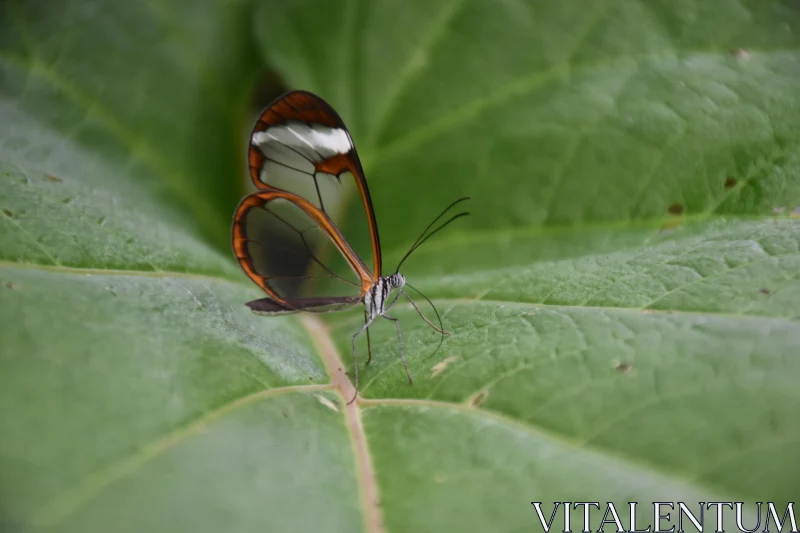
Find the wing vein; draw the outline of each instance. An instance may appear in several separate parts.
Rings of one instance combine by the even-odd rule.
[[[328,159],[322,155],[308,140],[304,138],[298,133],[290,126],[287,123],[285,126],[287,130],[300,140],[306,144],[319,156],[321,160]],[[311,129],[310,125],[308,129]]]
[[[309,176],[314,176],[314,174],[291,166],[276,160],[268,156],[264,156],[266,161],[267,160],[284,167],[288,169],[303,173]]]
[[[355,287],[359,286],[337,275],[328,267],[320,261],[312,251],[305,237],[305,232],[315,227],[312,227],[301,231],[296,228],[289,222],[272,211],[267,206],[264,209],[299,235],[304,245],[309,256],[318,264],[328,272],[335,278],[348,284]]]

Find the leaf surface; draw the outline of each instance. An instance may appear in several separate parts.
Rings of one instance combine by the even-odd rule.
[[[796,456],[800,333],[798,327],[800,207],[800,10],[789,1],[698,3],[692,1],[522,2],[293,2],[65,2],[59,5],[11,0],[0,7],[0,435],[0,529],[68,531],[526,531],[540,527],[531,502],[580,501],[615,502],[627,526],[627,501],[641,501],[638,526],[652,524],[652,501],[790,501],[799,492]],[[361,399],[353,405],[351,336],[361,326],[361,312],[315,318],[253,316],[243,304],[260,294],[236,267],[227,243],[230,215],[243,190],[244,149],[254,82],[265,67],[276,71],[289,86],[318,92],[343,113],[364,161],[378,218],[388,274],[426,223],[454,198],[470,194],[472,215],[425,244],[403,267],[409,282],[432,299],[449,334],[443,343],[404,300],[396,309],[413,386],[408,385],[394,325],[381,319],[371,330],[373,361],[365,367],[366,338],[357,339]],[[591,514],[595,530],[603,513]]]

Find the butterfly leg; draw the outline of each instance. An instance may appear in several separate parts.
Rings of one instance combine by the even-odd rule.
[[[400,349],[401,357],[410,385],[413,385],[413,381],[404,355],[404,350],[400,326],[399,319],[384,314],[380,315],[387,319],[394,322],[396,327]]]
[[[368,359],[366,362],[366,366],[367,364],[368,366],[371,361],[371,346],[369,330],[367,328],[366,332],[368,348]],[[364,313],[365,317],[365,323],[367,323],[368,319],[367,311],[365,307]]]
[[[347,404],[348,405],[354,402],[358,395],[358,389],[359,385],[358,376],[357,353],[356,346],[356,340],[359,335],[365,331],[367,331],[374,317],[371,319],[367,320],[363,326],[353,335],[352,340],[352,346],[354,363],[353,367],[354,373],[355,389],[355,393],[353,397]]]
[[[393,299],[389,305],[384,308],[383,313],[387,312],[394,306],[398,299],[400,295],[400,291],[396,293]]]

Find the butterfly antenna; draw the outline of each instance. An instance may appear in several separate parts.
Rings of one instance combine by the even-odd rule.
[[[470,199],[470,197],[463,197],[456,200],[446,207],[425,229],[422,233],[412,245],[412,249],[431,227],[448,211],[453,207],[459,203]]]
[[[426,234],[435,223],[439,220],[452,208],[459,203],[470,199],[470,197],[462,197],[453,202],[447,207],[429,224],[412,245],[398,264],[395,273],[399,272],[400,267],[405,260],[411,255],[411,253],[429,238],[449,224],[458,218],[468,215],[468,212],[463,212],[454,216],[439,226],[430,233],[426,235]]]
[[[434,311],[436,316],[439,323],[439,331],[441,335],[439,343],[435,351],[431,355],[431,356],[438,352],[442,345],[444,340],[445,332],[443,328],[443,324],[439,313],[435,306],[430,299],[418,290],[409,284],[404,284],[413,290],[427,301]],[[426,322],[430,323],[424,316],[420,311],[420,314]],[[416,306],[412,300],[412,304],[416,309]],[[416,310],[419,312],[419,309]]]
[[[439,226],[430,233],[410,250],[407,254],[408,257],[425,242],[431,237],[446,226],[455,220],[462,217],[471,214],[468,212],[463,212],[455,215]],[[399,264],[398,267],[399,270]]]

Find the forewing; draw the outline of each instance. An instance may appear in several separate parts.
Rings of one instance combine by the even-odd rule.
[[[249,149],[250,176],[258,189],[277,189],[290,192],[306,200],[325,214],[341,232],[346,227],[344,235],[349,243],[370,243],[354,250],[365,265],[369,265],[369,277],[373,283],[381,275],[381,253],[376,220],[363,170],[350,135],[339,115],[324,100],[308,92],[296,91],[280,97],[263,111],[252,132]],[[349,198],[358,198],[363,205],[364,222],[357,220],[344,221]],[[330,250],[323,247],[314,251],[322,257],[328,257]],[[367,227],[370,235],[353,235],[348,231],[363,231]]]

